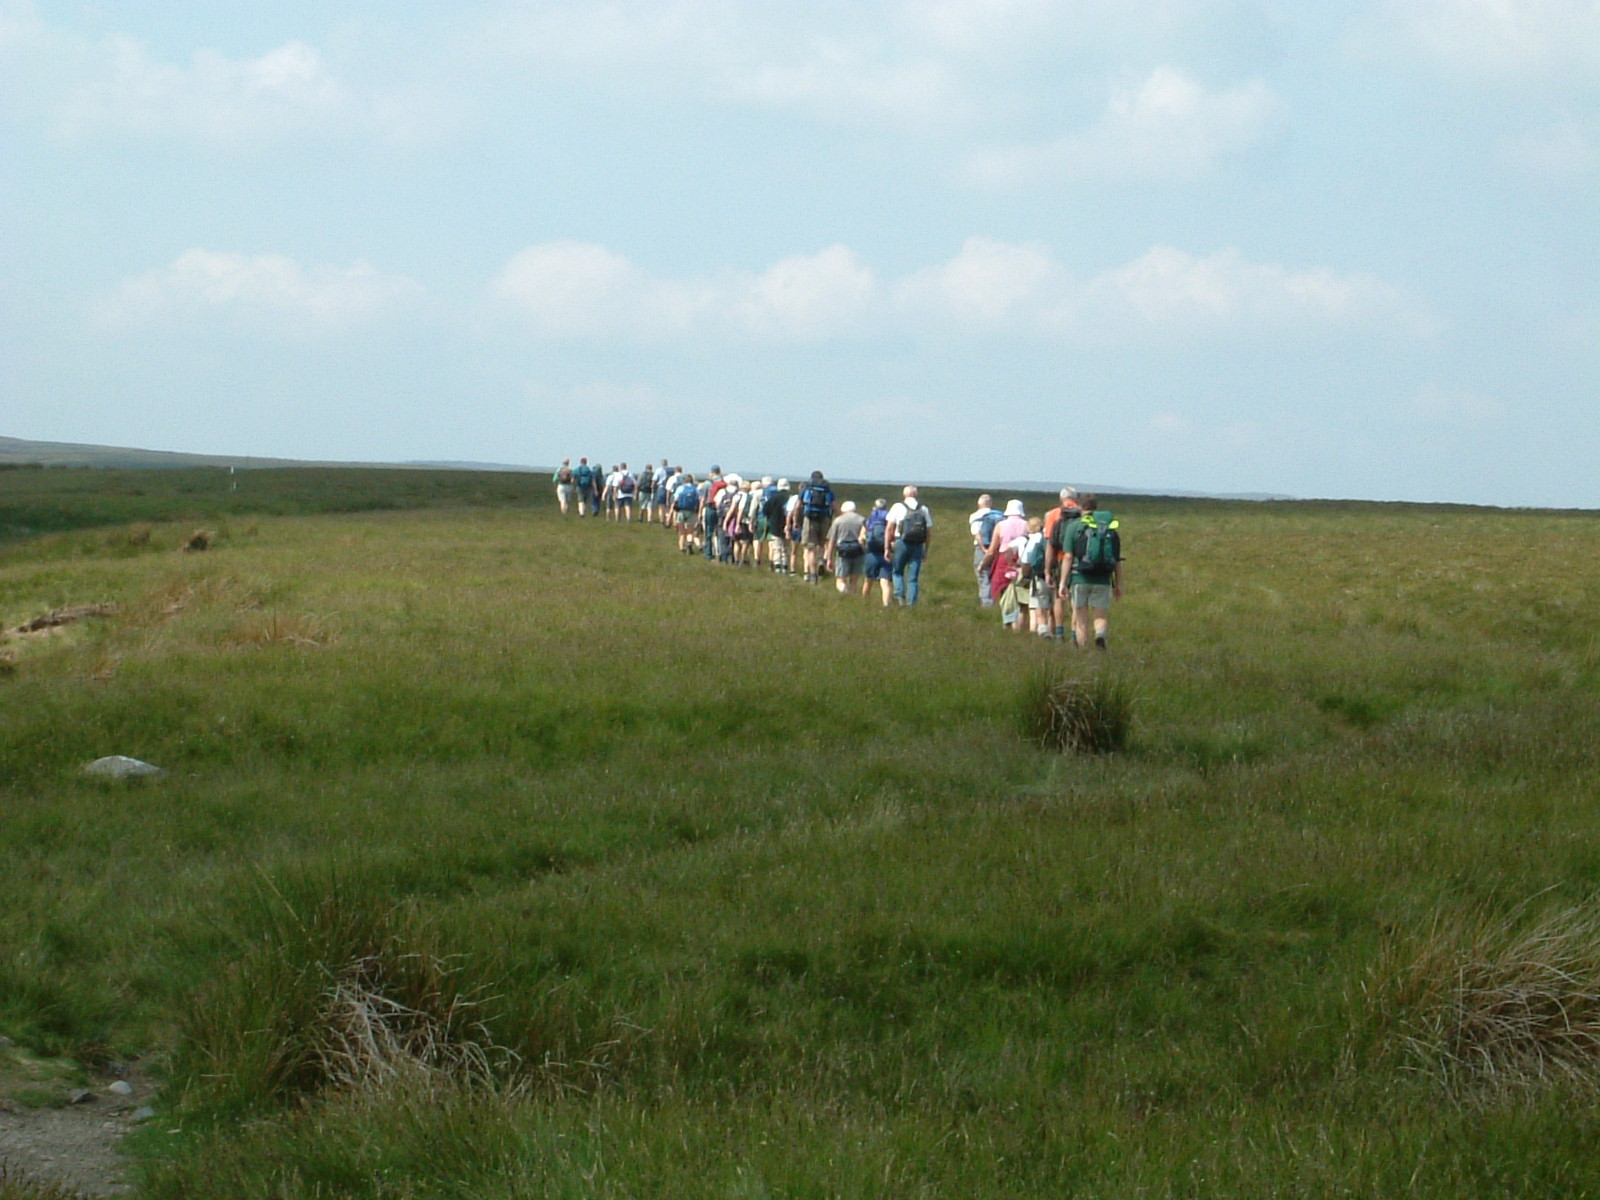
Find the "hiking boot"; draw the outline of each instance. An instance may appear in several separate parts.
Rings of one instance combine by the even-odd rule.
[[[1108,649],[1106,637],[1098,636],[1095,639],[1095,646],[1097,650],[1104,651]]]

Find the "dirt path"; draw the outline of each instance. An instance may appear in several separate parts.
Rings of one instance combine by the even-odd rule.
[[[129,1195],[127,1163],[117,1151],[117,1143],[134,1124],[132,1115],[137,1105],[121,1104],[114,1106],[97,1102],[58,1109],[12,1110],[0,1104],[0,1158],[11,1172],[21,1178],[64,1186],[91,1197]]]
[[[149,1115],[155,1084],[136,1067],[128,1072],[127,1084],[133,1089],[125,1095],[112,1091],[113,1079],[96,1080],[92,1086],[66,1092],[83,1098],[61,1106],[31,1106],[0,1094],[0,1160],[11,1177],[64,1187],[88,1197],[131,1195],[129,1164],[117,1147],[120,1140]]]

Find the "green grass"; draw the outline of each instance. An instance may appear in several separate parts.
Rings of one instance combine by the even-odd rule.
[[[1042,751],[1025,737],[1017,708],[1045,665],[1092,661],[1012,635],[976,606],[968,550],[947,532],[969,497],[933,495],[941,519],[919,609],[889,612],[804,585],[679,557],[660,531],[558,519],[540,488],[528,505],[334,515],[235,515],[213,551],[175,554],[187,518],[132,545],[126,528],[59,533],[0,551],[0,623],[71,603],[116,602],[119,615],[21,645],[0,693],[0,1029],[44,1054],[162,1053],[170,1067],[162,1118],[136,1134],[148,1196],[1326,1196],[1594,1195],[1600,1188],[1595,1095],[1579,1074],[1507,1093],[1417,1058],[1433,990],[1398,986],[1417,962],[1445,960],[1449,922],[1592,908],[1600,881],[1600,652],[1600,522],[1591,516],[1385,506],[1122,501],[1129,593],[1113,615],[1113,663],[1133,715],[1124,749],[1091,756]],[[81,764],[114,752],[166,766],[165,781],[123,788],[81,778]],[[350,1070],[353,1022],[385,1011],[402,1037]],[[1515,605],[1498,548],[1510,533],[1545,570]]]

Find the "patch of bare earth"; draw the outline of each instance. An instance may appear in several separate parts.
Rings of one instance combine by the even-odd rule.
[[[130,1195],[129,1164],[118,1148],[119,1141],[148,1115],[156,1085],[135,1065],[129,1068],[125,1082],[130,1090],[122,1094],[112,1089],[115,1079],[98,1079],[84,1087],[65,1087],[58,1083],[11,1089],[0,1095],[0,1161],[6,1182],[24,1182],[66,1189],[71,1193],[87,1197]]]

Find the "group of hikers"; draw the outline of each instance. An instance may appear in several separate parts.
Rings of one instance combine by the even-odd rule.
[[[894,505],[881,497],[863,514],[852,499],[840,501],[820,470],[795,487],[788,478],[745,478],[714,466],[701,478],[678,466],[647,464],[635,475],[624,462],[605,471],[581,457],[576,465],[565,459],[553,478],[561,513],[656,523],[675,530],[679,551],[738,567],[762,567],[816,584],[828,573],[840,594],[856,592],[870,600],[876,590],[884,607],[916,605],[934,522],[916,487],[908,484]],[[1022,500],[1011,499],[999,510],[982,494],[968,522],[980,606],[998,608],[1003,627],[1085,647],[1107,648],[1110,601],[1121,595],[1123,574],[1119,522],[1092,496],[1068,487],[1060,491],[1060,504],[1041,517],[1027,517]]]

